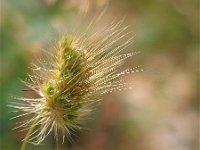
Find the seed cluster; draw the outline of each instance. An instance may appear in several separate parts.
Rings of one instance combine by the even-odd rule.
[[[81,108],[81,103],[82,99],[87,92],[88,92],[89,84],[87,84],[88,78],[89,80],[89,75],[90,73],[88,68],[84,67],[84,65],[86,62],[84,55],[77,52],[75,45],[73,45],[73,39],[70,37],[64,36],[57,45],[56,63],[54,65],[54,70],[52,70],[52,79],[46,83],[45,82],[42,86],[42,90],[45,95],[47,102],[47,107],[49,111],[54,110],[54,114],[56,111],[58,116],[59,114],[59,118],[63,119],[63,120],[66,126],[67,125],[74,121],[78,117],[77,110]]]

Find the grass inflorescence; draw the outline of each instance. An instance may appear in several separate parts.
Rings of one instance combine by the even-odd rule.
[[[94,104],[102,100],[102,95],[118,90],[125,89],[127,88],[127,84],[122,80],[118,80],[120,76],[141,71],[139,66],[132,68],[128,68],[120,72],[117,69],[124,64],[125,60],[138,53],[136,52],[128,53],[124,54],[123,51],[132,43],[133,39],[132,33],[127,31],[128,28],[123,26],[121,21],[117,22],[113,21],[103,28],[103,30],[95,32],[89,34],[88,31],[83,34],[77,35],[65,35],[58,40],[55,45],[56,49],[54,53],[47,54],[49,58],[48,65],[41,63],[40,65],[36,65],[32,68],[33,74],[28,76],[28,80],[23,81],[27,87],[36,92],[40,96],[37,98],[17,98],[21,103],[12,105],[17,111],[22,112],[22,114],[13,118],[25,116],[30,116],[27,120],[21,122],[17,128],[27,128],[28,131],[23,143],[22,150],[26,149],[26,143],[40,144],[52,132],[54,132],[55,138],[58,139],[59,133],[62,133],[63,139],[70,134],[73,129],[79,129],[81,126],[81,122],[88,114],[92,109]]]

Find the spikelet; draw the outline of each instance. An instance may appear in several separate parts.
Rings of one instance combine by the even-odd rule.
[[[16,128],[28,129],[28,133],[23,142],[27,142],[35,144],[41,144],[48,135],[53,131],[57,140],[60,132],[62,133],[63,139],[71,134],[72,130],[81,128],[81,122],[90,112],[94,104],[102,100],[102,95],[118,90],[126,89],[127,85],[122,80],[118,80],[120,76],[141,71],[139,66],[127,69],[117,73],[117,69],[122,66],[126,59],[131,57],[138,52],[123,54],[123,50],[129,46],[133,40],[133,36],[127,31],[127,27],[122,26],[123,21],[116,22],[116,21],[111,22],[100,31],[89,33],[89,31],[99,19],[97,19],[89,25],[88,30],[84,34],[70,35],[65,35],[58,40],[55,53],[47,54],[49,58],[48,64],[33,65],[32,72],[33,70],[33,75],[28,75],[28,80],[23,81],[27,87],[36,92],[40,96],[37,98],[16,98],[21,102],[10,106],[21,112],[21,115],[14,117],[15,118],[25,116],[29,116],[28,120],[20,122]],[[23,150],[25,149],[25,143],[22,147]]]

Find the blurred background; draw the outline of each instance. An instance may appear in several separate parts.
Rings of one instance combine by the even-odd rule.
[[[99,107],[85,123],[87,130],[77,131],[73,137],[74,143],[67,142],[59,147],[63,150],[168,150],[197,150],[200,148],[199,139],[199,109],[198,84],[199,80],[198,76],[199,38],[199,0],[193,0],[122,0],[28,0],[7,0],[1,1],[0,22],[0,33],[1,37],[0,50],[0,141],[0,150],[15,150],[20,149],[21,143],[25,133],[12,130],[18,120],[9,120],[14,114],[8,112],[12,110],[7,106],[8,102],[13,100],[9,97],[12,95],[24,96],[26,94],[22,90],[24,86],[19,79],[25,79],[30,63],[35,61],[42,49],[54,45],[52,41],[72,27],[81,22],[82,16],[91,16],[96,12],[108,5],[107,11],[109,18],[122,18],[126,15],[125,22],[136,35],[134,45],[126,51],[140,51],[141,53],[133,57],[125,66],[143,65],[145,71],[125,77],[126,81],[132,84],[133,89],[109,94],[104,97],[105,100]],[[55,150],[55,141],[51,135],[42,146],[36,146],[28,145],[28,150]]]

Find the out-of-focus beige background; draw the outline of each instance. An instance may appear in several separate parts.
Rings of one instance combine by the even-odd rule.
[[[61,33],[66,32],[78,23],[84,15],[91,16],[107,5],[108,5],[107,11],[104,19],[108,21],[111,18],[121,19],[126,15],[125,22],[136,35],[135,42],[127,51],[140,51],[141,53],[133,57],[125,66],[128,67],[142,64],[145,71],[137,74],[126,76],[124,79],[132,85],[132,89],[119,92],[112,93],[104,97],[105,100],[93,114],[85,123],[86,130],[76,132],[74,137],[74,145],[67,141],[60,149],[75,150],[198,150],[200,145],[199,142],[199,113],[198,84],[199,80],[198,76],[199,38],[199,0],[122,0],[50,0],[7,0],[1,1],[0,22],[1,33],[0,64],[1,71],[0,78],[1,85],[0,90],[1,97],[0,102],[0,150],[14,150],[19,149],[25,133],[11,130],[15,127],[16,120],[9,120],[9,118],[15,114],[9,113],[12,109],[6,106],[11,101],[10,96],[15,95],[23,96],[26,94],[22,90],[24,86],[19,79],[25,79],[30,63],[34,61],[40,54],[42,48],[47,48],[53,45],[53,42]],[[55,141],[51,135],[45,142],[45,146],[36,146],[28,145],[28,150],[51,150],[55,149]]]

